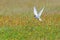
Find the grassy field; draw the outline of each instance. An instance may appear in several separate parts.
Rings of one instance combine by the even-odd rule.
[[[0,0],[0,40],[60,40],[60,0]],[[41,17],[43,21],[41,22],[38,20],[34,18],[33,9],[34,6],[36,6],[38,11],[43,7],[45,7],[45,9]]]

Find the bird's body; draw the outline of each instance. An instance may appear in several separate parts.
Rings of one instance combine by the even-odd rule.
[[[34,15],[36,19],[37,17],[37,19],[41,17]]]
[[[42,19],[38,16],[35,15],[34,17],[40,21],[42,21]]]
[[[42,9],[39,13],[38,15],[36,8],[34,6],[34,17],[40,21],[42,21],[41,17],[40,19],[42,13],[44,9],[43,7]]]

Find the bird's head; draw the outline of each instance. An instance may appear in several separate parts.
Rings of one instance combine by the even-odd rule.
[[[36,15],[33,16],[36,17]]]

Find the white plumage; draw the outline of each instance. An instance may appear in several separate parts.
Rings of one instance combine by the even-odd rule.
[[[35,6],[34,8],[34,14],[35,18],[36,18],[40,21],[42,21],[42,19],[40,18],[44,9],[44,8],[41,9],[39,13],[38,14]]]

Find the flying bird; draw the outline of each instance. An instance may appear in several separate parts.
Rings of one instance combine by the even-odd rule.
[[[34,17],[40,21],[42,21],[42,19],[40,18],[44,9],[44,8],[41,9],[39,13],[38,14],[35,6],[34,8]]]

